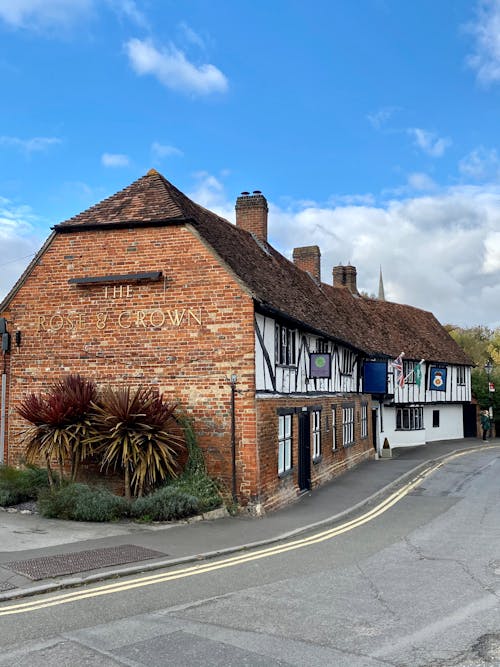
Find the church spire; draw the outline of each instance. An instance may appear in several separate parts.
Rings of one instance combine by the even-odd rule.
[[[383,282],[382,269],[380,265],[379,281],[378,300],[385,301],[385,295]]]

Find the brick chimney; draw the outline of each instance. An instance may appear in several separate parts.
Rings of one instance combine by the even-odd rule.
[[[237,199],[235,208],[236,212],[236,225],[245,230],[252,233],[260,240],[267,241],[267,231],[268,209],[267,201],[260,191],[255,190],[252,194],[243,191]]]
[[[314,246],[310,246],[294,248],[293,253],[293,261],[296,266],[302,270],[310,273],[313,278],[319,283],[321,279],[320,258],[321,256],[319,247],[315,245]]]
[[[357,284],[357,273],[356,268],[350,265],[345,266],[341,265],[333,267],[333,283],[334,287],[347,287],[353,295],[358,295]]]

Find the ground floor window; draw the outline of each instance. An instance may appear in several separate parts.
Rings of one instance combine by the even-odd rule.
[[[321,412],[318,410],[314,410],[312,413],[312,435],[313,455],[313,459],[318,459],[321,455]]]
[[[343,446],[347,447],[351,446],[354,442],[354,406],[342,407],[343,423]]]
[[[292,417],[291,413],[286,415],[279,415],[278,452],[278,474],[283,474],[292,469]]]
[[[419,430],[424,428],[423,411],[423,406],[415,406],[413,407],[397,408],[396,415],[396,430]]]
[[[362,404],[361,407],[361,438],[367,438],[368,434],[368,405],[366,404]]]
[[[440,411],[438,410],[433,410],[433,427],[436,428],[440,426]]]

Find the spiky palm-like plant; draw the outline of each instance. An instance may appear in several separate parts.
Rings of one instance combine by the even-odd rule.
[[[133,494],[140,497],[145,489],[153,486],[168,477],[176,475],[178,454],[185,447],[183,433],[174,416],[175,406],[169,405],[151,389],[140,387],[134,390],[129,387],[114,388],[106,387],[102,392],[95,406],[92,421],[93,432],[90,441],[102,458],[101,469],[123,470],[125,498],[130,499]]]
[[[96,388],[94,383],[85,379],[78,375],[69,375],[49,387],[45,395],[30,394],[18,407],[18,413],[31,424],[21,435],[26,448],[26,459],[28,463],[35,463],[41,458],[45,458],[50,486],[54,485],[51,467],[51,460],[58,460],[61,484],[64,478],[64,462],[71,461],[71,480],[76,478],[78,463],[88,456],[90,452],[85,437],[90,424],[88,416],[92,404],[96,397]]]

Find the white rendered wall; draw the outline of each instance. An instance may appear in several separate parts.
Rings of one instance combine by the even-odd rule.
[[[463,407],[460,405],[440,405],[426,406],[424,409],[424,423],[426,427],[426,437],[428,442],[451,439],[463,438]],[[433,410],[439,410],[439,427],[433,427]]]
[[[411,447],[439,440],[458,439],[463,438],[463,409],[461,404],[451,405],[438,404],[434,405],[424,406],[424,428],[419,430],[396,430],[396,409],[392,407],[382,407],[383,413],[382,421],[384,430],[380,432],[380,406],[378,412],[379,437],[378,448],[382,447],[386,437],[391,448],[400,447]],[[439,427],[433,427],[433,410],[439,410]]]

